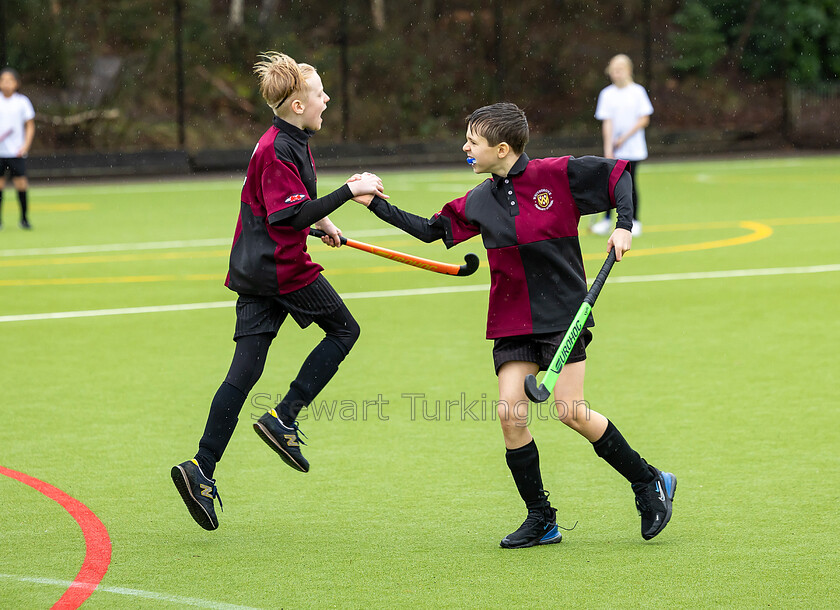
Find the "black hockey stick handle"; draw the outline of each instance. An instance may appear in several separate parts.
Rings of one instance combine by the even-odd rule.
[[[532,374],[526,376],[524,383],[524,390],[529,399],[536,403],[541,403],[549,399],[560,373],[565,365],[574,345],[585,327],[585,323],[598,296],[616,259],[614,248],[609,251],[608,256],[576,314],[569,328],[566,332],[541,382],[537,381],[536,376]]]
[[[321,238],[327,235],[326,233],[318,229],[310,229],[310,235],[314,237]],[[341,234],[339,237],[341,245],[347,245],[347,238]]]
[[[589,290],[584,300],[586,302],[593,307],[607,278],[616,260],[615,248],[612,248],[609,253],[607,258]]]

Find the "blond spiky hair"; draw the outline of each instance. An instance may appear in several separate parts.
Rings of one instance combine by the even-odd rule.
[[[305,93],[307,89],[306,80],[315,70],[312,66],[305,64],[299,64],[292,58],[282,53],[276,52],[267,52],[260,55],[262,60],[256,63],[254,67],[254,73],[258,75],[260,83],[260,93],[270,107],[276,110],[296,92]]]
[[[305,82],[297,62],[286,54],[269,51],[259,56],[262,60],[254,64],[254,73],[260,78],[260,93],[268,105],[276,110],[293,92],[302,90]]]

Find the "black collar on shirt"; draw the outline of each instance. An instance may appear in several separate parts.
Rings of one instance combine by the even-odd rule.
[[[509,171],[507,177],[510,178],[520,175],[524,172],[530,160],[526,153],[523,152]],[[499,189],[506,177],[498,176],[494,174],[493,175],[494,188]]]
[[[302,130],[280,118],[275,115],[273,118],[273,125],[278,129],[289,135],[294,139],[302,144],[307,144],[309,139],[315,134],[315,131],[308,129],[304,129]]]

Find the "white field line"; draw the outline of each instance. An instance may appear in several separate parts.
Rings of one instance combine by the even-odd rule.
[[[166,181],[155,183],[107,184],[84,184],[77,186],[42,186],[38,188],[39,195],[50,196],[82,196],[91,195],[95,196],[108,195],[159,193],[205,192],[216,193],[221,189],[229,188],[236,198],[241,187],[244,174],[241,178],[235,177],[225,180]]]
[[[612,284],[715,279],[824,273],[840,271],[840,263],[815,266],[736,270],[613,277],[608,281]],[[214,309],[234,307],[235,301],[219,301],[213,302],[92,310],[12,315],[0,316],[0,323],[119,315]],[[412,289],[347,293],[341,296],[344,300],[382,298],[485,291],[490,288],[487,284],[460,286],[446,286]]]
[[[89,310],[15,315],[0,316],[0,322],[14,322],[59,319],[93,317],[149,313],[156,313],[180,311],[202,310],[233,307],[236,301],[222,301],[220,302],[211,302],[157,306]]]
[[[199,247],[207,247],[228,246],[232,245],[232,237],[191,240],[181,240],[131,243],[100,244],[39,248],[13,249],[0,250],[0,257],[14,257],[69,254],[81,254],[103,252],[113,252],[149,250],[175,249]],[[351,232],[350,238],[386,236],[404,234],[397,228],[385,228],[355,231]]]
[[[148,599],[175,604],[179,606],[189,606],[219,610],[258,610],[252,607],[224,603],[200,599],[154,592],[121,587],[111,587],[99,585],[93,593],[110,593]],[[67,588],[74,586],[74,581],[44,578],[19,576],[4,574],[0,574],[0,578],[21,582],[45,585],[59,586]]]
[[[671,162],[650,162],[645,164],[644,172],[657,173],[670,173],[674,172],[685,173],[707,173],[711,171],[733,171],[778,169],[804,167],[812,163],[815,157],[806,158],[758,159],[737,159],[701,162],[690,161],[686,162],[679,161]],[[824,159],[831,159],[829,156]]]
[[[704,272],[693,272],[669,274],[622,276],[609,279],[609,283],[627,283],[709,279],[722,279],[744,277],[791,275],[820,273],[840,271],[840,264],[831,264],[827,265],[778,268],[752,269]]]

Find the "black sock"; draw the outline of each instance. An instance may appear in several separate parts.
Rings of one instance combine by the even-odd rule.
[[[3,191],[1,188],[0,190],[0,216],[2,211]],[[1,216],[0,217],[0,222],[1,224],[2,220]]]
[[[534,439],[523,447],[506,451],[506,461],[521,497],[529,510],[544,507],[546,502],[541,476],[538,451]]]
[[[221,460],[223,454],[236,426],[241,409],[247,397],[242,391],[229,383],[223,382],[213,398],[204,433],[199,443],[199,450],[195,457],[206,477],[212,478],[216,463]]]
[[[17,192],[20,205],[21,215],[21,221],[27,221],[27,216],[28,200],[27,191],[19,191]]]
[[[303,364],[295,380],[291,383],[289,391],[276,408],[279,418],[285,425],[290,426],[296,419],[301,409],[310,404],[336,373],[347,352],[345,347],[330,337],[325,337],[313,350]]]
[[[653,480],[654,476],[645,460],[634,450],[630,446],[612,422],[608,422],[608,426],[600,439],[592,443],[596,454],[608,463],[632,484],[646,484]]]

